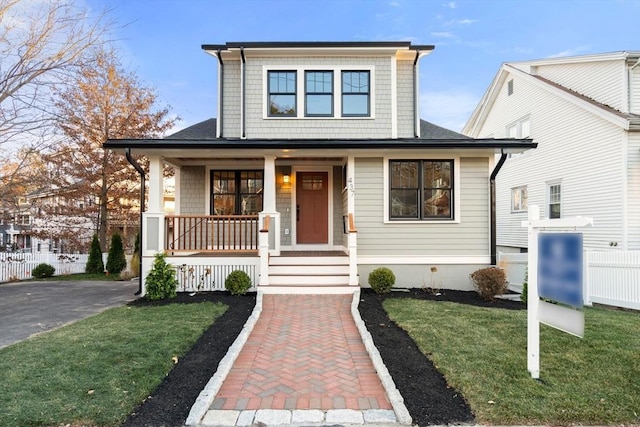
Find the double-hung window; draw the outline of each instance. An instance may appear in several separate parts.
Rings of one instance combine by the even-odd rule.
[[[262,211],[263,201],[263,171],[259,170],[245,170],[241,171],[211,171],[211,187],[212,191],[211,204],[211,215],[254,215]]]
[[[297,102],[296,95],[296,71],[268,71],[268,89],[269,117],[293,117],[297,116],[297,111],[296,106]]]
[[[548,210],[549,218],[552,219],[561,218],[561,183],[556,183],[554,184],[548,184]]]
[[[516,212],[522,212],[527,210],[528,206],[528,198],[527,189],[526,185],[521,187],[511,188],[511,212],[515,213]]]
[[[371,93],[370,78],[370,71],[342,71],[342,117],[366,117],[370,116],[370,97]]]
[[[391,160],[389,167],[390,174],[389,199],[389,218],[395,220],[453,219],[453,160]]]
[[[333,71],[305,71],[305,116],[314,117],[329,117],[333,116]]]

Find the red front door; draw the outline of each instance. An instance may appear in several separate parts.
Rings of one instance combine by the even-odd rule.
[[[302,244],[328,244],[328,172],[298,172],[296,177],[297,229],[297,243]]]

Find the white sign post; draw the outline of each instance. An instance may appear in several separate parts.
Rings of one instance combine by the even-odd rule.
[[[582,235],[577,233],[577,228],[593,225],[593,219],[584,217],[553,219],[540,219],[540,211],[538,206],[529,206],[529,221],[522,221],[522,227],[528,227],[528,264],[527,329],[528,333],[527,346],[528,359],[527,366],[532,378],[538,379],[540,374],[540,322],[581,337],[584,330],[584,319],[583,312],[574,309],[540,301],[540,296],[568,305],[581,308],[583,287],[582,278]]]

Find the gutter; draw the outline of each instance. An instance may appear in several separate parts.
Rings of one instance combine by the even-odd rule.
[[[224,97],[223,99],[224,91],[224,64],[222,60],[221,53],[221,49],[217,49],[216,54],[220,65],[219,78],[219,111],[217,125],[218,123],[219,137],[222,138],[223,136],[223,107]]]
[[[145,209],[145,173],[141,166],[131,157],[131,148],[125,148],[125,155],[127,160],[136,170],[140,175],[141,179],[140,198],[140,233],[139,231],[140,239],[140,255],[140,263],[142,266],[142,256],[143,234],[143,213]],[[139,286],[138,291],[134,294],[139,296],[142,292],[142,270],[139,275]]]
[[[496,224],[496,185],[495,181],[498,174],[507,158],[507,153],[504,152],[504,149],[501,149],[501,156],[498,162],[490,176],[490,238],[491,260],[491,265],[495,266],[497,263],[497,247]]]
[[[413,64],[413,82],[414,86],[413,97],[414,121],[414,135],[416,139],[420,137],[419,127],[418,112],[418,85],[417,64],[420,54],[420,49],[416,49],[416,55]]]
[[[246,138],[245,111],[246,75],[246,60],[244,52],[244,47],[240,47],[240,51],[242,63],[241,70],[241,95],[240,99],[241,107],[241,138],[244,139]]]

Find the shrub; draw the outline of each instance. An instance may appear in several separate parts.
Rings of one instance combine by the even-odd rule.
[[[389,268],[383,267],[379,267],[374,270],[369,274],[368,279],[368,283],[374,291],[379,294],[391,292],[391,288],[394,286],[396,278],[393,272]]]
[[[108,254],[106,269],[110,274],[117,275],[126,268],[126,260],[123,245],[122,239],[118,233],[114,233],[112,236],[111,243]]]
[[[132,273],[133,277],[138,277],[140,274],[140,257],[138,253],[135,253],[132,255],[130,269]]]
[[[55,272],[55,268],[49,264],[43,263],[42,263],[38,265],[32,270],[32,276],[36,278],[44,278],[51,277],[53,276]]]
[[[499,268],[493,267],[486,268],[477,270],[470,275],[471,280],[472,280],[477,291],[482,298],[487,301],[493,301],[497,295],[503,294],[507,289],[508,284],[505,271]]]
[[[520,296],[520,300],[526,304],[528,301],[528,267],[525,271],[525,275],[523,283],[522,292]]]
[[[225,280],[225,288],[233,295],[242,295],[246,294],[251,287],[251,279],[248,274],[241,270],[233,270]]]
[[[89,257],[86,265],[85,272],[91,274],[100,274],[104,273],[104,264],[102,258],[102,253],[98,238],[98,236],[94,234],[93,239],[91,243]]]
[[[166,262],[165,255],[159,252],[155,257],[152,268],[147,277],[145,282],[146,288],[145,298],[149,300],[157,300],[161,299],[172,298],[177,295],[176,290],[178,282],[173,267]]]

